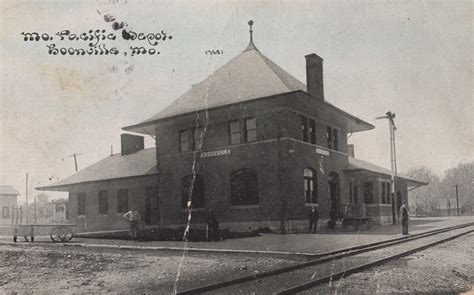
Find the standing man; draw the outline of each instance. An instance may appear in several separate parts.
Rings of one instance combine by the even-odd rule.
[[[139,226],[139,221],[141,217],[137,210],[134,207],[133,209],[125,213],[123,216],[125,218],[129,221],[130,228],[131,234],[131,238],[134,240],[136,240],[138,236]]]
[[[218,231],[219,225],[217,219],[213,213],[210,209],[206,218],[207,228],[207,240],[210,241],[218,241],[219,239]]]
[[[308,216],[309,220],[309,232],[312,233],[316,233],[319,216],[318,210],[316,207],[312,207],[310,212]]]
[[[399,215],[399,216],[402,226],[402,234],[404,235],[408,235],[408,226],[409,216],[409,212],[406,201],[405,200],[400,208]]]

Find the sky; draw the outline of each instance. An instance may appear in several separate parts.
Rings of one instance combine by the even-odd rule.
[[[254,20],[254,42],[262,53],[302,82],[306,83],[305,54],[316,53],[324,59],[324,88],[326,101],[376,126],[375,130],[353,134],[348,141],[355,144],[356,157],[390,168],[388,121],[374,119],[390,110],[395,113],[398,170],[402,172],[417,166],[429,166],[441,177],[445,170],[474,159],[472,47],[472,1],[174,1],[141,1],[109,0],[104,1],[29,1],[1,2],[0,35],[1,72],[0,111],[0,184],[13,185],[24,197],[27,172],[29,196],[36,194],[35,187],[49,184],[75,173],[72,154],[77,153],[78,167],[82,169],[111,154],[111,144],[115,153],[120,152],[120,128],[146,120],[239,53],[247,47],[249,36],[247,21]],[[160,55],[146,56],[73,56],[49,55],[47,46],[86,48],[88,41],[60,41],[56,33],[65,30],[78,34],[98,29],[114,33],[110,22],[104,21],[104,15],[112,15],[134,32],[155,33],[163,31],[173,37],[151,47],[146,40],[123,40],[119,33],[116,40],[102,42],[109,47],[116,47],[122,54],[133,44],[156,49]],[[55,38],[51,41],[24,42],[22,32],[41,32]],[[224,50],[222,55],[207,55],[205,50]],[[147,148],[153,146],[153,139],[146,137]]]

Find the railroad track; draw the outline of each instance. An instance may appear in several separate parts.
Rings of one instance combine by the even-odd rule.
[[[384,241],[342,249],[314,255],[314,259],[293,265],[239,278],[185,290],[179,290],[176,294],[191,294],[210,293],[221,294],[238,293],[247,294],[251,293],[280,294],[294,294],[366,269],[415,253],[456,238],[474,231],[474,222],[460,225],[444,228]],[[344,263],[335,262],[342,259]]]

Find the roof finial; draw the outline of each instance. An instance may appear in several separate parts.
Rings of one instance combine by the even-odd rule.
[[[250,31],[249,29],[250,35],[250,40],[249,44],[245,50],[244,51],[255,49],[256,49],[256,48],[253,42],[253,32],[252,28],[253,24],[253,20],[249,20],[248,23],[249,27],[250,25]]]
[[[250,41],[253,42],[253,32],[252,28],[253,24],[253,20],[249,20],[248,24],[250,27],[250,32],[249,30],[250,34]]]

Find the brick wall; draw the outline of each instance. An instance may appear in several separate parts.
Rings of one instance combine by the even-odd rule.
[[[117,213],[117,193],[119,189],[129,189],[129,207],[135,206],[144,218],[145,206],[145,188],[151,186],[156,186],[158,181],[157,176],[144,176],[142,177],[123,179],[119,179],[108,181],[103,181],[77,185],[69,189],[69,212],[71,220],[78,224],[77,231],[92,231],[113,230],[128,229],[128,224],[127,220],[123,218],[123,213]],[[108,192],[109,206],[108,214],[99,214],[98,201],[98,196],[100,190],[105,190]],[[78,193],[85,193],[86,197],[86,215],[78,216]]]

